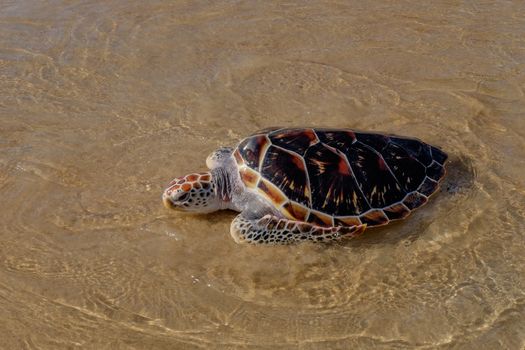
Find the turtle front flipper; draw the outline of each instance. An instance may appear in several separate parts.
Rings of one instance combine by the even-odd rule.
[[[366,228],[366,224],[353,226],[322,227],[308,223],[281,218],[268,214],[261,218],[251,219],[247,218],[241,213],[232,222],[230,231],[232,236],[236,243],[267,244],[291,244],[303,241],[320,242],[331,242],[354,237],[363,233]]]

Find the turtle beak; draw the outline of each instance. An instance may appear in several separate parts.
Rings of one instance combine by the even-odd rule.
[[[180,206],[175,203],[179,203],[173,197],[172,193],[169,188],[163,193],[162,197],[163,203],[166,208],[179,211],[186,211]]]
[[[162,197],[163,203],[166,208],[171,209],[176,209],[176,207],[171,200],[169,196],[165,193],[164,193]]]
[[[165,207],[169,209],[177,209],[177,207],[174,203],[172,197],[173,188],[177,186],[173,186],[179,179],[180,178],[177,178],[172,181],[164,191],[162,195],[162,200]]]

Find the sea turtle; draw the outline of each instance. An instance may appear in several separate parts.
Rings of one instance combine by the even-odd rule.
[[[429,196],[436,192],[445,173],[444,166],[447,156],[444,152],[417,139],[377,133],[363,132],[347,129],[293,128],[270,128],[258,132],[242,140],[235,148],[221,147],[207,157],[206,164],[211,171],[191,174],[174,179],[163,193],[163,203],[169,208],[190,212],[207,213],[222,209],[231,209],[241,213],[232,221],[230,233],[237,243],[271,244],[288,244],[301,241],[325,242],[354,237],[360,234],[368,227],[385,225],[391,221],[407,217],[413,210],[427,202]]]

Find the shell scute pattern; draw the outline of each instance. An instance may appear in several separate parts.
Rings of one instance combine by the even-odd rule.
[[[425,144],[418,140],[414,139],[404,139],[395,137],[391,137],[391,142],[399,146],[403,147],[411,157],[417,160],[424,166],[429,166],[432,162],[432,157],[429,145]]]
[[[437,148],[416,139],[373,133],[358,132],[348,129],[284,129],[272,128],[267,131],[261,131],[241,141],[234,153],[241,175],[246,173],[246,169],[251,169],[250,181],[242,180],[265,196],[288,218],[312,223],[321,226],[351,226],[365,223],[369,226],[385,225],[392,220],[403,219],[414,209],[426,203],[429,196],[436,192],[445,173],[444,164],[448,156]],[[250,182],[257,181],[257,186]]]
[[[305,158],[312,191],[312,208],[324,212],[337,215],[344,215],[348,213],[357,213],[369,209],[369,205],[361,194],[356,179],[344,154],[331,147],[328,147],[322,143],[319,143],[310,147],[306,153]]]
[[[360,225],[363,223],[359,217],[357,216],[348,216],[346,217],[334,217],[334,225],[337,226],[353,226]]]
[[[266,150],[266,149],[270,144],[270,142],[266,136],[267,135],[257,135],[243,140],[238,149],[242,149],[242,157],[247,165],[254,170],[259,171],[260,162],[261,156]]]
[[[410,213],[410,209],[409,209],[402,203],[397,203],[387,208],[384,208],[383,211],[385,213],[389,220],[393,220],[402,219],[409,215]]]
[[[444,173],[444,170],[443,166],[436,162],[432,162],[430,166],[426,168],[426,174],[427,176],[435,181],[439,181],[439,179],[443,177]]]
[[[306,151],[310,146],[319,142],[316,133],[311,129],[300,129],[286,130],[281,131],[277,131],[270,133],[269,137],[272,143],[273,144],[292,151],[302,156],[304,155]]]
[[[415,191],[425,176],[425,166],[409,155],[409,153],[403,148],[397,144],[389,143],[383,150],[381,153],[387,164],[390,164],[390,168],[394,175],[407,192]]]
[[[390,143],[390,139],[387,135],[367,133],[356,133],[357,140],[366,145],[370,147],[379,153]]]
[[[347,131],[324,129],[318,129],[317,132],[319,140],[323,143],[330,146],[340,150],[346,153],[347,149],[354,143],[356,142],[356,134],[352,131]]]
[[[441,165],[444,165],[448,157],[446,153],[435,147],[431,146],[430,146],[432,158]]]
[[[334,222],[333,216],[325,214],[321,212],[313,210],[311,210],[309,216],[307,220],[307,222],[316,224],[320,226],[333,226]]]
[[[369,205],[369,208],[381,208],[386,206],[391,203],[400,201],[406,194],[402,186],[395,177],[383,156],[372,148],[358,141],[349,148],[347,152],[347,156],[354,170],[356,180],[359,184],[363,195]]]
[[[420,193],[428,197],[429,196],[436,191],[439,186],[438,182],[430,178],[426,177],[422,184],[421,184],[417,190]],[[428,172],[427,175],[428,176]]]
[[[298,203],[293,201],[289,201],[283,205],[283,214],[290,219],[298,220],[301,221],[305,221],[308,217],[309,213],[309,209],[306,207]]]
[[[311,196],[310,185],[305,167],[303,158],[294,153],[273,145],[269,147],[264,155],[260,172],[263,178],[267,179],[285,193],[288,198],[304,205],[310,206],[311,200]]]
[[[261,192],[263,194],[271,201],[277,205],[280,205],[286,202],[287,198],[278,188],[269,181],[265,179],[261,179],[258,183],[257,187]]]
[[[408,208],[412,210],[426,203],[428,199],[427,198],[427,197],[417,192],[413,192],[409,194],[408,194],[404,200],[403,199],[403,204]]]
[[[390,221],[389,220],[385,213],[381,210],[375,209],[373,209],[361,215],[360,219],[362,223],[365,223],[370,226],[378,226],[386,224]]]

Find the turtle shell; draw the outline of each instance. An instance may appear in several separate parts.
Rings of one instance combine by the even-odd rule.
[[[248,137],[241,141],[234,152],[241,179],[248,188],[258,192],[290,219],[309,222],[322,226],[349,226],[365,223],[371,226],[385,225],[392,220],[405,218],[413,210],[427,202],[429,196],[436,192],[445,173],[444,164],[448,156],[439,149],[416,139],[376,133],[368,133],[347,129],[276,128],[263,130]]]

